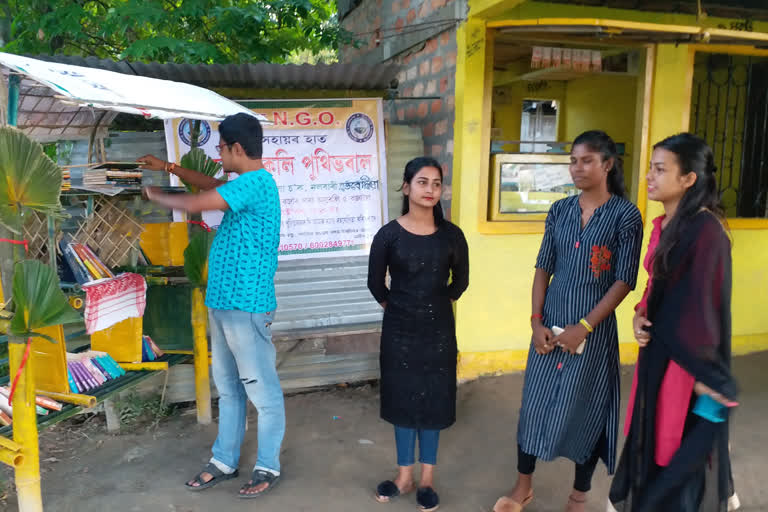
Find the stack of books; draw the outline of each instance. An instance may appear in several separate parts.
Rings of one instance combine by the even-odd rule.
[[[87,245],[78,243],[73,241],[61,240],[60,247],[64,258],[72,271],[76,281],[81,285],[96,280],[108,278],[114,278],[115,274],[105,265]]]
[[[100,168],[95,168],[83,171],[83,186],[103,186],[107,184],[107,170]]]
[[[139,170],[117,170],[111,169],[106,172],[107,184],[122,187],[141,187],[142,183],[142,172]]]
[[[74,354],[67,353],[67,363],[70,392],[75,393],[82,393],[90,391],[99,387],[105,383],[125,375],[125,371],[109,354],[102,352],[89,351],[89,352]]]
[[[71,174],[69,169],[63,169],[62,172],[62,179],[61,190],[63,191],[67,191],[71,189]]]
[[[156,360],[164,355],[164,353],[153,341],[149,336],[145,335],[144,334],[142,342],[142,352],[143,362],[151,362]]]

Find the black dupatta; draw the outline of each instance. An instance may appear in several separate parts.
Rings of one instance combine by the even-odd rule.
[[[691,413],[696,397],[692,398],[681,445],[668,466],[659,468],[655,463],[656,415],[659,390],[670,360],[674,361],[699,381],[730,399],[735,399],[738,389],[730,371],[731,349],[731,242],[718,219],[709,211],[703,210],[694,216],[689,227],[670,253],[668,273],[654,278],[648,304],[648,318],[652,322],[650,343],[641,351],[638,363],[638,382],[631,427],[611,489],[610,499],[618,512],[672,511],[677,512],[725,512],[732,487],[728,449],[728,421],[714,424]]]

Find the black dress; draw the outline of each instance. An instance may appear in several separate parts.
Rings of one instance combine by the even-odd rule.
[[[380,381],[381,418],[400,427],[424,429],[443,429],[455,423],[457,347],[453,312],[451,301],[458,299],[468,286],[468,247],[462,231],[452,223],[444,221],[433,234],[421,236],[408,232],[396,221],[392,221],[380,229],[374,238],[370,252],[368,286],[377,302],[388,302],[383,319],[380,354],[381,382]],[[390,288],[386,287],[387,268],[391,278]]]

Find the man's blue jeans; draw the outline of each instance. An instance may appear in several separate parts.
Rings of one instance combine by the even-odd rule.
[[[242,443],[245,432],[247,398],[253,403],[258,412],[257,436],[258,442],[256,469],[261,469],[280,474],[279,456],[285,429],[285,411],[283,394],[276,368],[276,349],[272,342],[271,326],[275,312],[263,313],[250,313],[242,311],[209,309],[209,313],[212,353],[212,373],[219,395],[219,432],[213,448],[213,460],[234,470],[238,468]]]

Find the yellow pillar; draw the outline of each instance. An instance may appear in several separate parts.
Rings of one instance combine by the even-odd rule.
[[[647,188],[645,177],[652,152],[653,145],[667,137],[683,131],[688,131],[690,126],[690,113],[694,66],[694,50],[687,45],[661,44],[650,50],[655,53],[653,65],[652,83],[649,116],[647,161],[642,164],[639,180],[638,202],[647,205],[645,217],[647,236],[652,228],[651,220],[663,213],[663,207],[657,202],[646,202]]]
[[[23,458],[15,470],[15,478],[20,512],[41,512],[43,508],[42,504],[38,436],[36,417],[35,388],[30,365],[26,364],[19,378],[12,403],[14,441],[23,447],[22,452]],[[17,343],[8,343],[10,374],[12,378],[16,375],[22,360],[26,345]]]
[[[206,335],[207,319],[207,309],[204,303],[204,294],[201,288],[195,287],[192,292],[191,317],[192,322],[194,343],[193,347],[194,357],[195,383],[196,402],[198,423],[204,425],[211,424],[212,418],[209,367],[208,344]]]
[[[487,217],[487,203],[481,192],[484,188],[482,182],[488,180],[491,118],[491,99],[493,79],[492,53],[492,41],[484,20],[475,17],[471,17],[457,29],[457,59],[455,104],[456,114],[454,129],[454,169],[452,179],[452,220],[462,228],[468,240],[471,261],[477,261],[476,251],[482,250],[484,236],[478,234],[478,224]],[[474,294],[483,292],[471,287],[456,305],[456,328],[459,350],[458,378],[466,378],[475,370],[470,370],[467,357],[471,358],[477,336],[475,324],[477,311]],[[471,266],[470,284],[475,277],[489,270]]]

